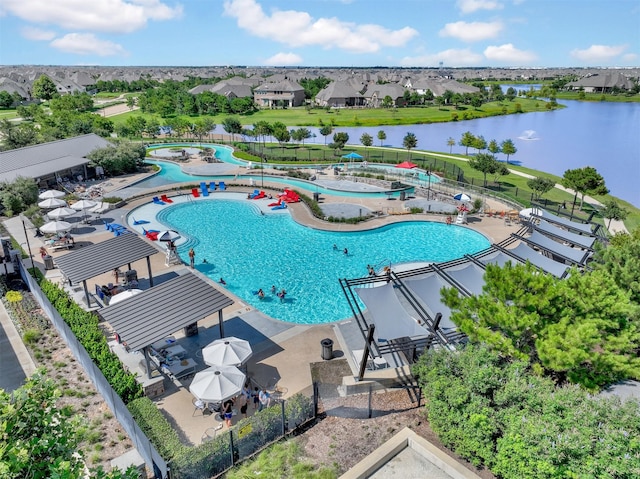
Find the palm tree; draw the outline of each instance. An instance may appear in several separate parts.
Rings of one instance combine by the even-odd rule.
[[[408,151],[410,161],[411,157],[410,151],[417,146],[417,139],[414,133],[408,132],[403,139],[403,145]]]
[[[452,148],[456,143],[454,138],[450,137],[449,137],[447,141],[447,144],[450,148],[450,155],[452,152]]]
[[[383,141],[387,139],[387,138],[386,134],[384,130],[380,130],[377,134],[377,137],[380,141],[380,146],[383,146]]]

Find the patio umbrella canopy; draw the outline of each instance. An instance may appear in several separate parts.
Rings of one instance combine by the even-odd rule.
[[[400,163],[395,166],[397,168],[409,169],[416,168],[418,165],[408,161],[407,161]]]
[[[236,396],[240,393],[245,382],[246,376],[237,367],[231,366],[215,366],[196,373],[189,388],[191,393],[197,398],[205,402],[221,402]]]
[[[94,201],[90,200],[79,200],[71,205],[71,207],[75,210],[79,211],[91,208],[97,205],[98,204]]]
[[[57,208],[62,207],[67,205],[66,201],[63,200],[58,198],[47,198],[37,204],[41,208],[49,209],[50,208]]]
[[[458,201],[463,201],[463,202],[472,200],[471,199],[471,197],[464,193],[459,193],[455,195],[454,194],[453,198]]]
[[[143,292],[142,290],[138,289],[131,289],[120,293],[119,293],[111,297],[109,301],[109,305],[111,305],[115,304],[132,297]]]
[[[342,156],[342,158],[349,159],[361,159],[364,157],[354,152],[349,152],[351,153]]]
[[[170,241],[174,241],[180,238],[181,238],[180,234],[173,230],[166,230],[161,232],[160,232],[157,237],[158,240],[167,242]]]
[[[216,340],[206,346],[202,351],[204,361],[207,365],[212,366],[220,365],[227,366],[240,366],[248,360],[252,354],[252,349],[248,341],[233,337],[229,337]]]
[[[67,195],[65,194],[67,193],[57,190],[48,190],[38,195],[38,198],[43,200],[48,199],[61,198]]]
[[[47,214],[48,218],[52,219],[56,219],[63,218],[70,216],[76,213],[76,211],[70,208],[66,207],[60,207],[55,209],[48,212]]]
[[[66,232],[72,229],[72,224],[64,221],[59,221],[51,221],[45,224],[39,228],[41,232],[49,234],[53,234],[62,232]]]

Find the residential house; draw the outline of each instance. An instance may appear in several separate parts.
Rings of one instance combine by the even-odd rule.
[[[630,79],[620,72],[616,71],[610,71],[602,73],[596,73],[567,84],[566,86],[568,89],[577,90],[582,89],[587,93],[602,93],[611,92],[614,87],[623,90],[631,90],[634,86],[633,82]]]
[[[295,107],[303,105],[305,100],[305,95],[304,88],[299,84],[291,80],[287,79],[282,81],[273,83],[267,82],[255,88],[253,96],[255,104],[260,108],[278,108]]]
[[[365,103],[365,99],[363,95],[353,87],[347,79],[342,81],[334,81],[318,92],[315,98],[315,102],[318,106],[339,108],[346,107],[363,106]]]
[[[384,99],[387,96],[391,97],[393,104],[392,106],[397,106],[403,97],[405,89],[402,85],[396,83],[382,84],[376,84],[374,83],[369,86],[364,93],[364,97],[367,105],[376,108],[381,107]]]

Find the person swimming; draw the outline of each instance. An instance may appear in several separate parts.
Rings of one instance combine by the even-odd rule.
[[[261,289],[260,288],[257,292],[257,294],[260,300],[264,299],[265,295],[263,290]]]
[[[338,250],[338,248],[336,244],[333,244],[333,250],[336,251]]]
[[[226,281],[221,277],[219,280],[219,284],[226,285]]]
[[[346,248],[345,247],[343,251],[344,255],[348,255],[348,249]]]
[[[203,264],[208,264],[208,262],[205,257],[202,261]]]

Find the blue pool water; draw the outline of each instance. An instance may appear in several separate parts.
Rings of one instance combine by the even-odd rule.
[[[417,261],[446,261],[487,248],[490,244],[484,236],[466,228],[430,222],[407,222],[362,232],[325,232],[299,225],[288,214],[262,215],[256,205],[244,201],[215,199],[175,205],[162,210],[157,219],[180,233],[189,240],[178,248],[179,256],[188,264],[188,248],[194,247],[196,254],[196,269],[216,281],[221,277],[225,279],[227,289],[271,317],[294,323],[307,324],[327,323],[350,317],[351,313],[339,283],[338,278],[354,278],[368,275],[365,266]],[[272,285],[287,291],[285,304],[271,290]],[[262,301],[254,294],[261,287],[267,296]],[[348,248],[349,255],[344,255],[343,248]],[[335,243],[339,250],[332,249]]]

